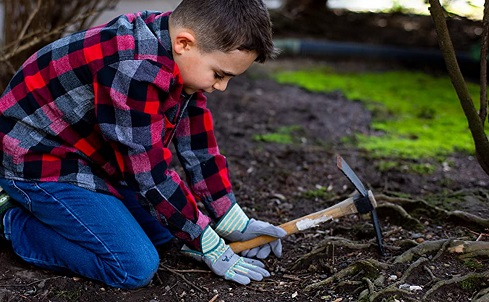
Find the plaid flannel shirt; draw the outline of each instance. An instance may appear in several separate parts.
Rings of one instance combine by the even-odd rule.
[[[68,182],[91,190],[113,194],[120,197],[116,188],[122,184],[131,187],[139,194],[141,202],[150,204],[158,218],[167,224],[175,235],[198,248],[198,238],[211,219],[199,211],[196,200],[202,201],[212,219],[218,220],[235,202],[229,179],[226,160],[220,153],[215,139],[211,114],[206,107],[206,98],[200,92],[186,98],[182,95],[182,81],[178,68],[172,58],[168,24],[169,13],[146,12],[121,16],[106,24],[67,36],[44,47],[26,61],[12,79],[0,100],[1,177],[18,180]],[[188,185],[169,167],[172,157],[169,147],[170,142],[174,143],[177,155],[185,171]]]

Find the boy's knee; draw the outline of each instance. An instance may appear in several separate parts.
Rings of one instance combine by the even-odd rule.
[[[160,260],[156,249],[152,249],[151,251],[146,251],[146,253],[142,253],[139,251],[135,251],[130,260],[126,261],[119,273],[114,275],[114,279],[111,285],[118,288],[133,289],[143,287],[149,284],[158,269]]]

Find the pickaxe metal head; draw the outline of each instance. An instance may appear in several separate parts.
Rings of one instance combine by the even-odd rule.
[[[281,228],[285,230],[288,235],[314,227],[322,223],[351,214],[361,213],[362,214],[371,213],[380,254],[383,256],[384,252],[382,241],[382,234],[375,209],[376,203],[374,196],[371,191],[366,189],[362,183],[342,157],[338,155],[337,158],[338,168],[343,172],[356,188],[359,193],[359,195],[348,198],[330,207],[287,222],[280,225]],[[231,242],[229,245],[235,253],[254,248],[278,239],[271,236],[263,235],[246,241],[240,242]]]
[[[354,200],[355,205],[357,209],[359,214],[365,214],[370,213],[380,254],[384,257],[385,253],[383,246],[383,242],[382,233],[379,222],[375,207],[376,207],[376,202],[373,193],[369,190],[367,190],[356,174],[354,172],[342,157],[338,153],[337,158],[337,166],[343,173],[352,184],[359,193]]]

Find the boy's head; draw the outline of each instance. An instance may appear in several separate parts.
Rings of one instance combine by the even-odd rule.
[[[228,52],[234,50],[243,50],[256,52],[257,56],[256,61],[262,63],[269,59],[274,58],[277,52],[273,45],[272,36],[272,28],[267,8],[261,0],[184,0],[175,8],[170,17],[170,26],[174,28],[184,28],[193,32],[197,41],[197,45],[202,52],[207,53],[215,51]]]
[[[267,9],[261,0],[183,0],[172,13],[169,20],[169,28],[172,45],[173,57],[179,68],[183,81],[183,87],[185,92],[190,94],[196,92],[211,92],[215,90],[224,91],[230,79],[244,72],[254,62],[263,62],[275,56],[277,50],[273,47],[271,24]]]

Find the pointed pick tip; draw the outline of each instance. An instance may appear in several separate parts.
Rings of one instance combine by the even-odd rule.
[[[343,160],[341,156],[342,155],[337,154],[337,167],[340,169],[342,169],[342,164]]]

